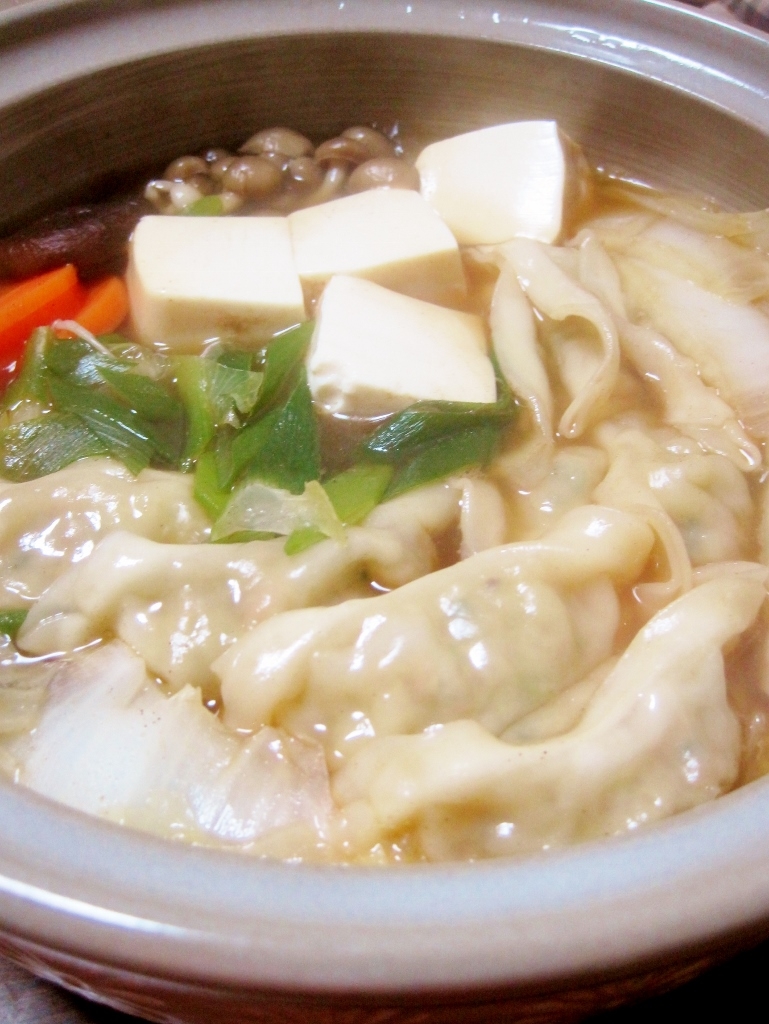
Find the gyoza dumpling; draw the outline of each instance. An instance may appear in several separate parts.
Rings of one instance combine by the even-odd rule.
[[[23,483],[0,482],[0,586],[4,590],[6,603],[12,598],[36,599],[70,565],[82,563],[106,534],[117,530],[163,543],[198,543],[206,539],[210,526],[204,513],[193,497],[193,479],[190,475],[146,469],[136,477],[121,464],[107,459],[88,459],[76,462],[61,471]]]
[[[727,575],[702,584],[658,613],[638,634],[592,698],[578,725],[563,735],[531,744],[506,744],[475,721],[458,721],[428,729],[416,736],[394,736],[373,740],[344,765],[333,780],[332,791],[340,806],[363,803],[372,810],[383,836],[414,835],[421,853],[433,860],[520,853],[622,832],[687,809],[719,795],[733,784],[739,767],[740,729],[727,701],[721,647],[751,625],[766,595],[761,581],[747,576]]]
[[[107,536],[88,559],[62,573],[30,610],[16,640],[24,653],[37,655],[74,650],[98,639],[117,635],[143,657],[148,667],[176,690],[185,685],[199,686],[209,693],[216,684],[209,671],[211,662],[254,624],[278,612],[371,592],[368,578],[404,579],[432,568],[424,550],[412,548],[413,531],[402,535],[395,529],[353,528],[344,543],[327,540],[294,557],[284,553],[284,539],[236,544],[161,544],[118,531]],[[456,497],[454,517],[460,516]]]
[[[373,737],[420,731],[433,724],[471,717],[496,734],[590,671],[612,653],[620,612],[614,586],[634,580],[643,567],[653,544],[653,533],[641,518],[613,510],[587,505],[567,514],[553,531],[540,540],[490,549],[380,597],[282,614],[259,625],[223,655],[212,667],[221,679],[226,722],[235,728],[284,727],[293,734],[319,737],[333,763]]]

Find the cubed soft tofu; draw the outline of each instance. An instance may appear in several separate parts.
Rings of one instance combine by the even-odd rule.
[[[584,192],[586,165],[579,149],[561,132],[554,121],[527,121],[500,125],[475,131],[431,144],[421,152],[416,162],[421,182],[421,194],[443,218],[461,244],[473,245],[502,243],[516,237],[525,237],[551,244],[560,237],[569,206]]]
[[[221,337],[232,338],[246,344],[260,345],[279,331],[306,319],[303,291],[295,267],[287,219],[280,217],[220,217],[146,216],[139,221],[131,239],[128,281],[132,318],[142,341],[181,351],[198,352],[209,338]]]
[[[317,294],[332,276],[339,274],[362,277],[388,288],[427,301],[448,305],[460,302],[465,294],[466,286],[458,245],[451,232],[429,204],[414,190],[380,188],[352,195],[292,213],[288,216],[298,273],[310,294]]]
[[[495,372],[487,353],[484,329],[480,318],[408,297],[365,280],[347,276],[335,276],[325,288],[319,307],[308,362],[308,379],[313,398],[330,413],[369,417],[395,412],[418,400],[446,400],[487,403],[496,400]]]

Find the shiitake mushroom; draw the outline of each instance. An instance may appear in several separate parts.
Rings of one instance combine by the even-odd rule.
[[[69,263],[74,264],[81,280],[86,282],[111,274],[122,274],[126,268],[128,239],[140,217],[154,210],[144,198],[128,197],[107,202],[69,207],[44,217],[0,240],[0,279],[17,280],[30,277]]]

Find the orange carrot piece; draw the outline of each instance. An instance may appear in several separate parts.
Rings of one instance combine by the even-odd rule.
[[[68,265],[26,280],[10,288],[0,296],[0,359],[6,362],[17,355],[33,329],[50,324],[54,319],[70,319],[83,304],[84,290],[78,280],[74,265]]]
[[[126,318],[129,310],[129,303],[127,289],[121,277],[111,276],[97,282],[86,289],[85,301],[80,309],[72,318],[81,326],[95,335],[104,334],[115,331]],[[72,337],[66,332],[57,332],[58,337]]]

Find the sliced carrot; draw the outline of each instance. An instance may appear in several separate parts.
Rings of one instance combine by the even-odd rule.
[[[50,324],[54,319],[69,319],[83,306],[84,290],[78,280],[74,266],[69,264],[61,268],[28,279],[10,288],[0,296],[0,359],[5,364],[17,357],[33,329]]]
[[[86,288],[84,304],[72,318],[81,326],[95,335],[109,333],[116,330],[128,315],[129,307],[128,293],[122,278],[115,276],[109,276]],[[57,332],[58,337],[72,337],[66,332]]]

